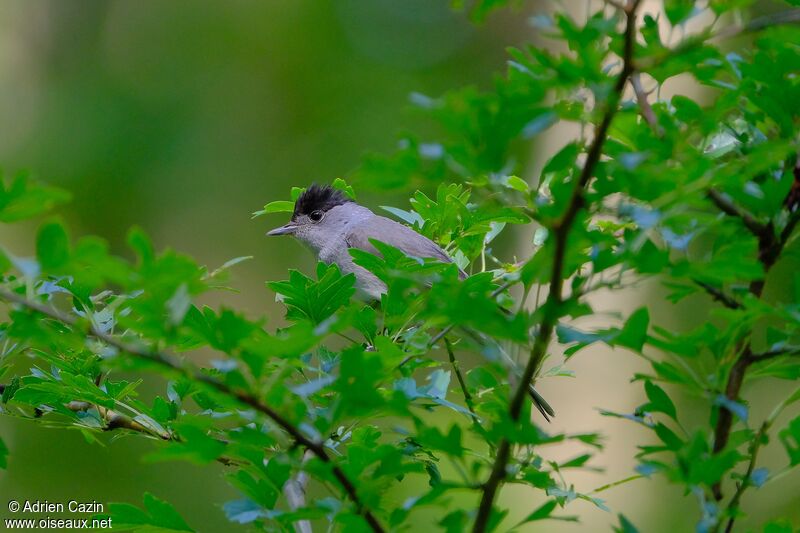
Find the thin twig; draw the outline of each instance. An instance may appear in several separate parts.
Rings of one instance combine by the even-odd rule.
[[[788,242],[791,235],[795,228],[800,222],[800,208],[795,208],[795,211],[792,212],[788,221],[782,232],[780,237],[782,242]]]
[[[800,355],[800,348],[796,347],[789,348],[777,349],[751,355],[750,357],[753,363],[758,363],[779,357],[788,356],[796,356]]]
[[[365,507],[353,483],[339,466],[335,464],[322,443],[308,437],[296,426],[270,406],[246,392],[232,387],[211,376],[186,368],[166,354],[152,351],[147,347],[130,343],[100,330],[94,323],[88,323],[88,334],[123,352],[154,363],[179,374],[193,381],[201,383],[265,415],[286,432],[297,444],[306,448],[316,455],[322,462],[328,464],[334,477],[373,531],[382,533],[384,529],[369,509]],[[63,313],[56,309],[38,302],[29,300],[25,297],[7,289],[0,289],[0,299],[23,306],[72,327],[80,325],[78,318]]]
[[[545,305],[545,312],[529,359],[509,404],[509,417],[514,422],[519,422],[525,397],[544,356],[557,321],[563,297],[564,267],[568,236],[573,223],[584,203],[585,188],[594,174],[611,123],[618,110],[619,101],[630,76],[634,70],[633,58],[636,33],[636,12],[642,0],[631,0],[625,8],[626,22],[622,69],[606,105],[606,109],[587,153],[586,160],[562,217],[552,229],[555,246],[548,296]],[[490,475],[484,486],[472,532],[483,533],[487,528],[496,493],[507,475],[506,469],[511,455],[511,441],[505,437],[500,443]]]
[[[648,93],[644,90],[639,72],[635,72],[631,74],[630,79],[642,116],[657,136],[661,136],[663,132],[662,128],[658,123],[657,118],[648,100]]]
[[[766,434],[771,424],[771,420],[766,420],[761,426],[750,447],[750,457],[746,472],[733,497],[727,507],[728,511],[732,513],[738,509],[739,503],[744,492],[752,483],[752,476],[757,459],[758,453],[763,442],[765,440]],[[731,533],[735,520],[735,515],[731,515],[725,529],[725,533]]]
[[[723,304],[727,308],[736,310],[743,308],[742,304],[732,297],[724,292],[723,290],[706,283],[699,280],[694,280],[695,283],[702,288],[716,301]]]
[[[762,236],[767,230],[767,225],[760,222],[752,215],[732,202],[727,196],[714,189],[710,189],[707,194],[709,198],[717,207],[721,211],[730,216],[740,218],[745,226],[756,236]]]
[[[472,415],[473,422],[477,423],[478,417],[474,408],[473,398],[466,385],[463,375],[462,375],[458,361],[455,356],[452,344],[449,339],[445,338],[445,344],[451,366],[455,374],[465,400],[465,403],[469,411]]]

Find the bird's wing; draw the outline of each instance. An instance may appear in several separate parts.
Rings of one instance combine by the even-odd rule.
[[[451,258],[435,243],[409,227],[382,216],[376,215],[355,226],[349,231],[345,238],[348,247],[360,249],[376,255],[381,255],[369,240],[373,239],[383,242],[400,250],[407,255],[423,258],[430,258],[448,263],[453,262]],[[465,273],[459,269],[460,277],[466,277]]]

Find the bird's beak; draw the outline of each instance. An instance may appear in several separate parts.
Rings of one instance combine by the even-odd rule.
[[[280,227],[274,229],[266,233],[267,236],[274,236],[292,234],[296,231],[297,227],[295,224],[290,222]]]

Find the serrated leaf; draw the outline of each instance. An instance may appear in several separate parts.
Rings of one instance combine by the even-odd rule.
[[[665,413],[674,420],[677,420],[677,414],[675,406],[671,399],[662,388],[648,380],[649,381],[645,381],[645,388],[646,394],[650,403],[643,407],[643,410]]]
[[[144,495],[144,510],[126,503],[109,503],[109,515],[114,525],[118,527],[132,528],[136,530],[141,529],[146,529],[154,527],[171,531],[194,531],[177,512],[171,504],[159,499],[147,491]]]
[[[43,270],[49,272],[53,272],[66,265],[69,261],[70,252],[69,239],[62,223],[58,221],[51,221],[41,226],[38,232],[36,242],[37,258]]]

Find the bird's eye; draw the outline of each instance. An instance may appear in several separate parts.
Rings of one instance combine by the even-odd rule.
[[[308,215],[310,220],[314,222],[318,222],[322,219],[324,214],[323,212],[319,210],[315,210]]]

